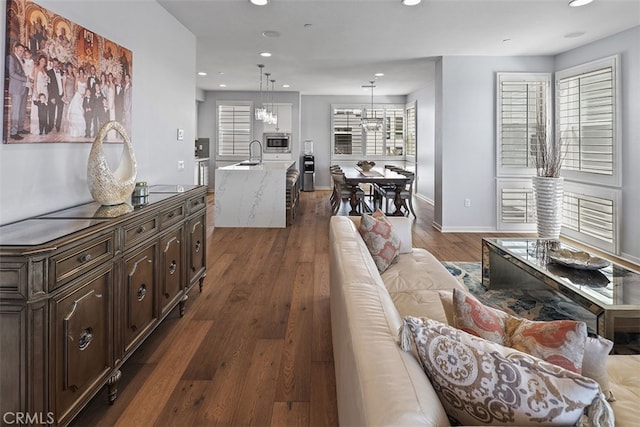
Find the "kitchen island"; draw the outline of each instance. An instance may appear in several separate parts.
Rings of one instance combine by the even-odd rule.
[[[215,227],[286,228],[286,186],[287,170],[295,166],[295,160],[285,161],[243,162],[215,169],[214,221]]]

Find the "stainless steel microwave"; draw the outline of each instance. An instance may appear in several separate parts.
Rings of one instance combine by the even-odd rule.
[[[291,135],[288,133],[264,133],[264,153],[291,153]]]

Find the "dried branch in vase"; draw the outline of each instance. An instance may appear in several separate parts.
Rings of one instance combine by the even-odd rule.
[[[560,171],[566,152],[563,148],[562,140],[558,143],[551,141],[547,138],[547,127],[543,124],[538,124],[536,129],[537,139],[537,145],[534,158],[537,176],[544,177],[552,177],[556,178],[560,176]]]

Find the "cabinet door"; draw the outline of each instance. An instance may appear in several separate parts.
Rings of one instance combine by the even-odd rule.
[[[161,315],[172,309],[183,294],[183,291],[186,285],[185,280],[184,268],[183,233],[183,229],[179,228],[165,236],[160,240],[161,264],[160,280],[161,282],[160,299],[161,303]]]
[[[112,327],[111,292],[113,285],[113,267],[109,266],[107,270],[70,293],[66,292],[51,300],[52,332],[51,342],[54,372],[53,384],[54,390],[52,397],[55,401],[54,413],[59,423],[64,423],[70,415],[73,415],[75,406],[102,381],[106,380],[112,369],[113,359],[112,343],[110,331]]]
[[[156,258],[157,240],[156,242],[140,250],[125,258],[124,265],[123,295],[124,299],[123,308],[123,321],[122,326],[124,337],[124,349],[126,354],[136,347],[150,330],[158,319],[158,311],[156,301],[157,282],[155,269],[156,265]]]
[[[204,273],[206,266],[206,215],[204,213],[200,216],[195,217],[188,222],[188,230],[189,246],[187,251],[188,253],[188,266],[189,288]]]

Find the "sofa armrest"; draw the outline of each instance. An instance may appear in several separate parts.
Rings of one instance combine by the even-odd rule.
[[[409,218],[402,216],[387,216],[393,227],[393,229],[401,240],[400,253],[403,254],[412,252],[412,222]],[[350,216],[349,219],[355,223],[356,227],[359,227],[360,221],[360,216]]]

